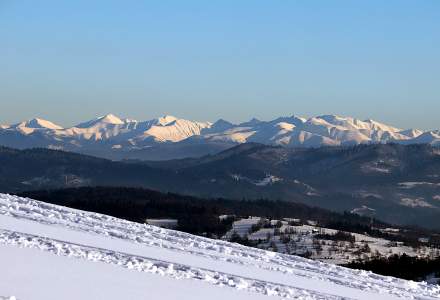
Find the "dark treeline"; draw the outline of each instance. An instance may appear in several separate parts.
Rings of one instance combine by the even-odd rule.
[[[376,258],[371,260],[360,262],[353,262],[344,266],[356,269],[368,270],[378,274],[389,276],[397,277],[410,280],[425,280],[427,276],[431,275],[432,277],[439,278],[440,276],[440,258],[431,259],[412,257],[405,254],[399,255],[395,254],[386,258]]]
[[[231,226],[233,220],[227,219],[222,221],[217,216],[224,215],[233,215],[241,217],[254,216],[271,219],[292,218],[317,221],[319,226],[344,231],[354,232],[388,239],[394,241],[403,241],[406,245],[413,246],[421,245],[418,239],[421,235],[435,237],[435,233],[410,229],[402,229],[398,235],[385,233],[379,229],[392,226],[391,225],[372,219],[349,213],[337,213],[325,209],[308,206],[304,204],[284,201],[255,200],[206,199],[170,193],[163,193],[147,189],[122,187],[82,187],[53,190],[47,190],[24,192],[19,195],[46,202],[83,210],[101,213],[141,223],[145,222],[145,218],[173,218],[178,220],[178,230],[196,234],[201,234],[209,236],[219,236],[226,232]]]
[[[315,238],[320,239],[336,241],[340,241],[355,242],[355,236],[349,233],[348,233],[341,231],[336,232],[338,233],[332,234],[319,234],[315,235]]]
[[[257,200],[247,200],[205,199],[169,193],[163,193],[146,189],[118,187],[83,187],[54,190],[48,190],[24,192],[19,195],[46,202],[89,211],[97,212],[137,222],[145,222],[145,218],[178,218],[180,230],[198,234],[205,232],[220,233],[229,225],[219,221],[218,215],[257,216],[271,219],[282,218],[296,218],[304,220],[315,220],[322,226],[327,226],[331,228],[346,227],[358,228],[363,232],[369,228],[371,219],[348,213],[341,214],[329,211],[324,209],[307,206],[303,204],[281,201]],[[385,224],[378,222],[376,223],[385,226]]]

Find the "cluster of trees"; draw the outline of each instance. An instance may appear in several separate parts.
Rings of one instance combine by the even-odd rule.
[[[201,235],[214,238],[218,238],[224,235],[228,231],[232,228],[232,224],[235,219],[233,217],[221,219],[217,216],[209,213],[203,213],[201,214],[195,214],[181,215],[177,216],[178,222],[178,229],[185,232]]]
[[[319,234],[315,235],[315,238],[318,239],[324,240],[339,241],[343,241],[355,243],[355,236],[349,233],[341,231],[338,231],[334,234]]]
[[[346,265],[345,266],[355,269],[362,269],[371,271],[378,274],[397,277],[412,280],[425,280],[429,275],[440,279],[440,258],[433,259],[412,257],[405,254],[399,255],[395,254],[388,257],[378,257],[365,261],[353,262]]]
[[[231,242],[238,243],[242,245],[253,247],[257,247],[260,241],[257,241],[249,240],[248,235],[243,236],[243,237],[238,234],[237,232],[233,232],[229,240]]]

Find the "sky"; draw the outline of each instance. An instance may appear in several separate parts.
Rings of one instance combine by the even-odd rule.
[[[265,121],[280,116],[296,115],[308,117],[324,114],[333,114],[376,120],[404,128],[440,129],[440,1],[371,0],[367,1],[279,1],[238,0],[206,1],[134,1],[90,0],[62,1],[0,0],[0,123],[8,124],[38,116],[68,126],[109,113],[141,120],[145,120],[167,114],[203,121],[214,121],[219,118],[235,122],[248,120],[254,116]]]

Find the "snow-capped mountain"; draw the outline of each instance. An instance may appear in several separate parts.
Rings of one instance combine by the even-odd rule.
[[[130,119],[122,119],[112,114],[84,122],[69,128],[64,128],[49,121],[37,118],[10,126],[4,125],[0,126],[0,145],[19,148],[40,147],[45,147],[90,153],[100,156],[107,156],[108,152],[152,151],[151,148],[166,146],[168,150],[172,148],[172,144],[179,145],[179,149],[185,146],[184,156],[194,156],[214,152],[217,148],[221,150],[237,144],[249,142],[256,142],[269,145],[278,145],[290,147],[311,147],[345,145],[352,145],[366,143],[386,143],[391,142],[408,144],[415,143],[428,143],[434,145],[440,145],[440,131],[423,131],[416,129],[401,129],[372,120],[361,120],[349,117],[343,117],[332,115],[326,115],[314,117],[308,119],[295,116],[282,117],[269,121],[262,121],[255,119],[237,125],[221,119],[214,123],[193,121],[167,116],[145,121],[138,121]],[[203,145],[204,149],[195,151]]]
[[[437,299],[440,295],[439,286],[378,275],[367,271],[355,270],[298,257],[244,246],[219,240],[214,240],[176,231],[128,221],[100,214],[78,210],[4,194],[0,194],[0,264],[2,268],[0,275],[0,299],[100,299],[214,299],[413,299]]]
[[[35,118],[30,120],[22,122],[13,126],[13,127],[27,129],[25,128],[36,129],[49,129],[53,130],[62,129],[62,127],[53,123],[49,121],[38,118]]]

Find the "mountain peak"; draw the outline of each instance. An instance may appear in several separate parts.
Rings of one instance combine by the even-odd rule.
[[[125,123],[118,117],[112,114],[108,114],[103,116],[102,116],[92,120],[76,125],[75,127],[80,128],[86,128],[95,126],[99,124],[103,124],[120,125]]]
[[[208,133],[213,133],[215,132],[219,133],[219,132],[227,130],[235,126],[230,122],[223,119],[218,119],[217,121],[212,124],[210,124],[212,125],[203,132]]]
[[[349,117],[343,117],[338,115],[332,114],[328,114],[324,115],[321,115],[317,117],[315,117],[323,120],[331,124],[345,122],[354,120],[353,118]]]
[[[161,125],[168,125],[168,124],[173,122],[177,120],[177,118],[171,115],[167,115],[163,116],[159,118],[158,119],[158,123]]]
[[[16,127],[22,127],[36,129],[47,129],[58,130],[63,129],[62,127],[47,120],[46,120],[39,118],[33,118],[35,119],[30,119],[30,120],[19,123]]]
[[[239,126],[245,126],[243,127],[251,126],[255,126],[263,122],[258,119],[254,117],[255,118],[253,118],[249,121],[239,124]]]
[[[229,126],[233,126],[233,124],[232,123],[221,118],[222,119],[218,119],[213,125],[214,126],[222,126],[226,125]]]
[[[118,117],[113,114],[108,114],[98,119],[102,122],[110,124],[123,124],[124,122]]]
[[[290,116],[290,119],[299,121],[303,123],[307,121],[307,118],[301,117],[294,114]]]

